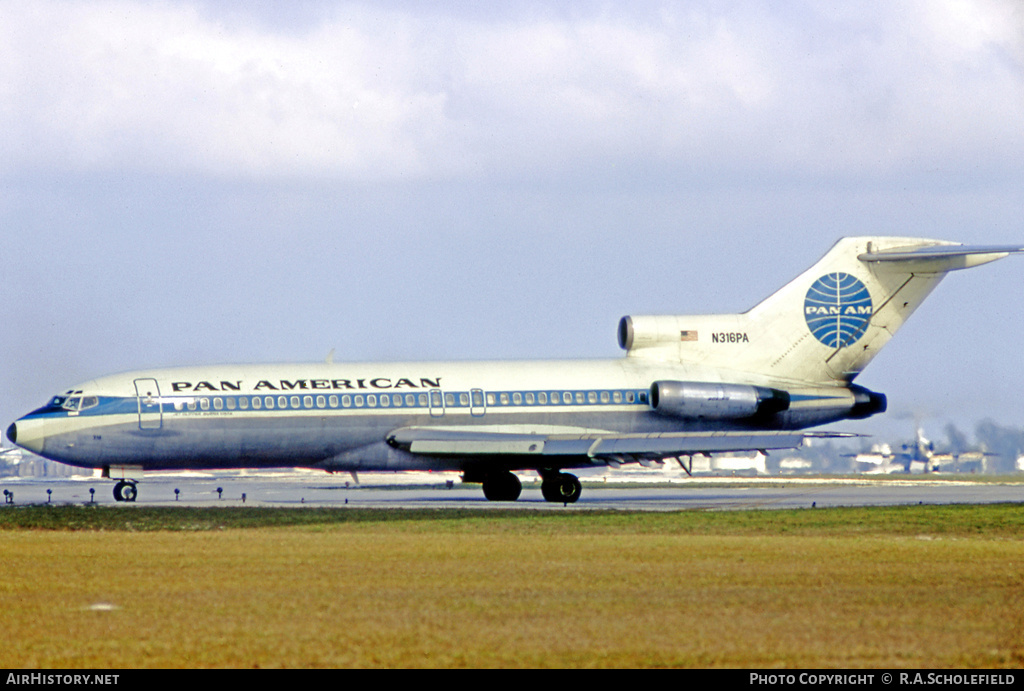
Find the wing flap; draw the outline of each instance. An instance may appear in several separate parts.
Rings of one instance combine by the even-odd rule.
[[[826,432],[756,431],[680,432],[637,434],[589,431],[577,434],[555,433],[511,433],[475,431],[467,429],[410,427],[397,429],[388,435],[387,442],[392,446],[415,454],[448,456],[501,455],[574,456],[593,459],[658,458],[709,453],[797,448],[809,437],[832,437],[855,436],[850,434]]]

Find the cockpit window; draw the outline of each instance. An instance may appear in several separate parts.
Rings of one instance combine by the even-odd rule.
[[[55,407],[62,407],[65,401],[65,396],[56,396],[51,400],[50,406]]]
[[[98,405],[98,396],[84,396],[81,400],[80,410],[83,410],[94,407]]]
[[[62,406],[65,410],[74,411],[79,409],[80,397],[68,397],[64,402]]]

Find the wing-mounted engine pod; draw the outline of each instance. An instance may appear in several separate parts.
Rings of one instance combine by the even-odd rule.
[[[652,384],[650,400],[654,411],[665,416],[693,419],[735,419],[767,417],[788,409],[790,405],[790,396],[787,392],[770,388],[750,385],[675,381],[657,381]]]

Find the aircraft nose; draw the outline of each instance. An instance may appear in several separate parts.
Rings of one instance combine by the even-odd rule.
[[[38,454],[42,452],[47,430],[44,427],[43,422],[30,417],[18,419],[10,425],[6,432],[8,439],[18,446]]]

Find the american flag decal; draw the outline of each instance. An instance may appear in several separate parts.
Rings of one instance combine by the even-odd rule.
[[[680,332],[681,337],[681,341],[698,341],[698,331],[690,331],[684,330]]]

